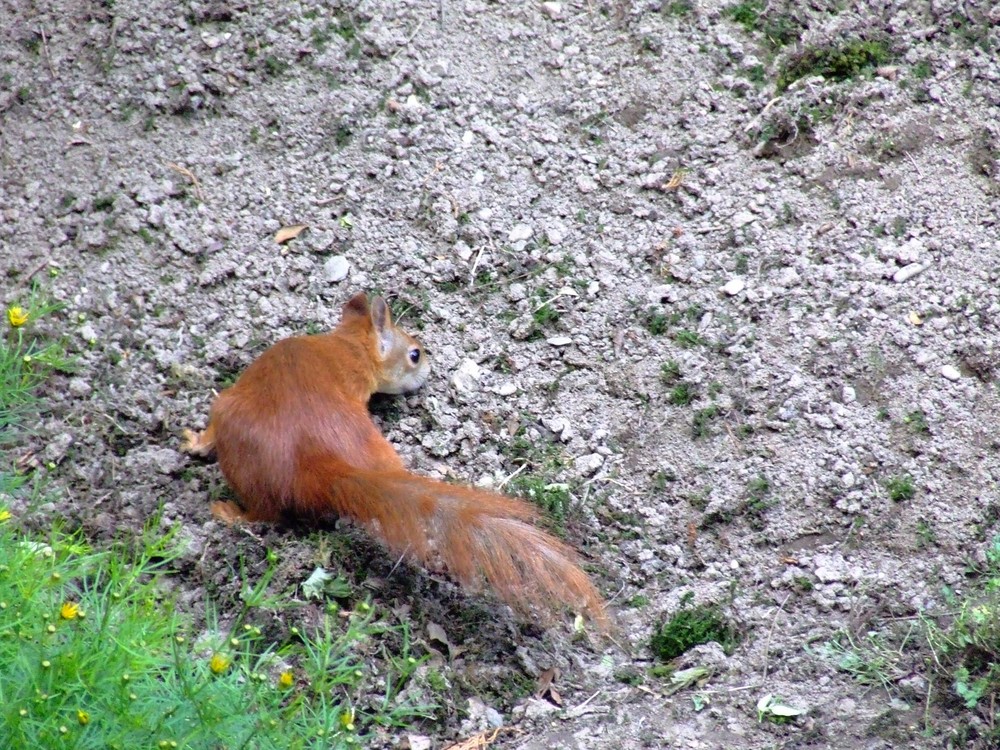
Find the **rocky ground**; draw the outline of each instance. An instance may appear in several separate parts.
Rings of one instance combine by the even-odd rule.
[[[319,559],[349,575],[360,590],[411,623],[424,648],[447,651],[427,623],[443,627],[453,651],[436,662],[449,687],[441,721],[412,729],[440,746],[502,720],[497,746],[533,748],[869,748],[990,746],[991,709],[966,709],[934,662],[920,614],[955,611],[998,528],[998,176],[1000,16],[990,2],[673,2],[289,1],[277,3],[0,0],[0,259],[6,303],[36,282],[67,306],[59,321],[78,359],[78,372],[55,383],[28,446],[59,498],[27,515],[29,524],[61,517],[96,541],[137,531],[160,509],[160,524],[179,524],[187,552],[175,582],[184,608],[238,601],[238,573],[259,574],[270,549],[281,559],[273,590],[291,597]],[[207,502],[225,491],[217,467],[179,454],[180,430],[204,425],[211,397],[274,340],[335,325],[341,303],[357,290],[379,291],[433,353],[435,376],[417,395],[376,403],[376,418],[415,471],[497,485],[544,494],[607,596],[619,629],[612,642],[524,624],[491,600],[462,595],[441,576],[394,564],[357,529],[225,528],[210,519]],[[728,650],[702,645],[680,665],[709,667],[707,681],[672,693],[668,679],[651,674],[650,634],[689,603],[715,605],[739,636]],[[562,711],[529,696],[546,668],[558,667]],[[768,693],[803,713],[784,722],[757,707]],[[308,226],[284,245],[274,240],[281,227]]]

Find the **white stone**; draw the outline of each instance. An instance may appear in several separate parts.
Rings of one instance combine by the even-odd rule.
[[[346,257],[342,255],[337,255],[330,258],[324,263],[323,272],[325,280],[329,283],[336,283],[341,281],[347,277],[350,269],[350,264]]]
[[[911,263],[898,270],[893,276],[893,280],[898,283],[901,283],[906,281],[922,272],[928,268],[929,264],[923,263]]]
[[[572,338],[568,336],[555,336],[547,339],[547,343],[553,346],[558,347],[563,347],[572,344]]]
[[[854,403],[857,399],[856,392],[854,388],[850,385],[842,387],[842,400],[844,404]]]
[[[734,227],[739,228],[751,223],[757,218],[751,213],[747,211],[742,211],[735,214],[732,219]]]
[[[721,289],[724,293],[730,296],[735,296],[745,289],[745,283],[742,279],[738,279],[733,279],[726,283]]]
[[[529,240],[535,232],[531,226],[524,224],[519,224],[509,231],[508,238],[509,242],[519,242]]]
[[[471,393],[479,390],[479,380],[482,374],[482,369],[477,363],[472,360],[466,359],[462,363],[452,377],[451,382],[456,391],[460,393]]]
[[[548,1],[541,4],[541,11],[550,18],[555,20],[561,17],[563,8],[561,2],[556,2]]]
[[[604,458],[599,454],[596,453],[577,457],[574,461],[574,466],[577,471],[585,475],[590,475],[600,469],[604,462]]]
[[[941,375],[950,381],[958,381],[961,377],[960,371],[955,367],[951,365],[943,365],[940,371]]]
[[[582,193],[589,193],[595,191],[597,188],[597,184],[594,179],[587,175],[579,175],[576,179],[576,185],[578,190]]]

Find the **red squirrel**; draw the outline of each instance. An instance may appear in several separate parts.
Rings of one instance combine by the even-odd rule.
[[[208,426],[202,433],[185,430],[183,450],[196,456],[216,455],[222,472],[241,502],[215,502],[211,513],[225,522],[277,522],[287,515],[309,519],[335,515],[349,517],[364,525],[395,554],[405,555],[425,564],[439,558],[458,582],[473,588],[483,579],[512,607],[527,614],[533,605],[550,611],[559,603],[586,613],[603,626],[607,621],[601,597],[566,544],[534,525],[539,512],[527,502],[487,491],[445,483],[411,473],[371,419],[367,404],[372,393],[402,394],[422,386],[431,368],[420,343],[395,325],[385,300],[359,293],[343,306],[341,323],[327,334],[291,337],[277,342],[254,361],[232,387],[221,392],[212,404]]]

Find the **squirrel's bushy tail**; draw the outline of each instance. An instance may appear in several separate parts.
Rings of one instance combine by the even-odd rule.
[[[603,601],[586,574],[577,566],[575,553],[567,545],[534,525],[538,514],[534,507],[523,501],[485,491],[441,482],[401,470],[376,472],[357,469],[331,457],[319,456],[301,460],[293,493],[300,512],[320,515],[333,512],[366,524],[395,552],[408,555],[424,563],[440,558],[447,566],[449,573],[461,583],[474,589],[483,578],[505,602],[522,612],[529,612],[532,605],[548,611],[561,603],[589,615],[602,626],[608,625]]]

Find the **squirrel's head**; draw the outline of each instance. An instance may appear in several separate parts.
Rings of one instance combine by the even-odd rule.
[[[422,346],[418,340],[395,325],[385,300],[378,296],[369,301],[366,294],[359,292],[344,305],[343,316],[345,320],[355,315],[369,320],[375,339],[375,352],[379,366],[376,392],[387,394],[401,394],[417,389],[426,381],[430,371],[430,362]]]

